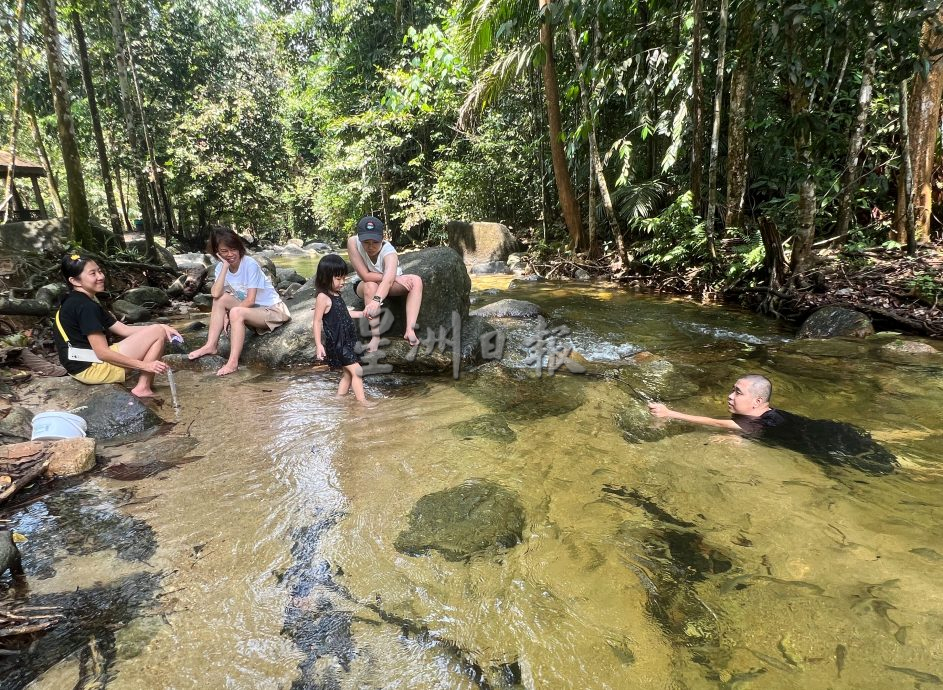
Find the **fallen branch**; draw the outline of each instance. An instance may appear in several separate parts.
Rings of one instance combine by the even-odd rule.
[[[22,476],[18,478],[0,494],[0,503],[2,503],[20,490],[31,483],[45,472],[51,462],[51,458],[47,458],[44,462],[38,463],[33,467],[26,471]]]

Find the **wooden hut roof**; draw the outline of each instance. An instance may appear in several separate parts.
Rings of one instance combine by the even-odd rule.
[[[17,153],[14,170],[14,178],[22,178],[45,177],[45,172],[40,164],[22,157]],[[12,158],[10,152],[5,150],[0,150],[0,176],[6,177]]]

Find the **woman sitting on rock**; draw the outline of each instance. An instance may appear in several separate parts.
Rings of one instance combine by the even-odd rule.
[[[236,372],[245,339],[246,327],[253,327],[258,332],[269,332],[291,320],[290,312],[257,261],[246,254],[245,246],[241,238],[231,229],[220,227],[212,230],[209,243],[209,251],[220,260],[216,267],[216,278],[211,290],[213,304],[206,344],[188,355],[191,360],[216,353],[220,336],[229,327],[230,351],[228,360],[217,372],[218,377]]]
[[[54,338],[62,365],[72,377],[83,383],[90,384],[120,383],[125,381],[127,370],[132,368],[141,372],[138,380],[131,393],[140,398],[153,397],[153,375],[168,371],[168,366],[159,359],[164,353],[165,341],[181,335],[174,329],[160,324],[131,326],[118,321],[100,305],[96,296],[105,289],[105,274],[94,260],[78,253],[70,253],[63,257],[60,268],[69,290],[55,316]],[[116,344],[109,346],[108,333],[124,338]]]
[[[413,347],[419,343],[415,330],[422,299],[423,283],[419,275],[403,274],[395,248],[383,238],[384,223],[374,216],[367,216],[360,219],[357,226],[357,234],[349,238],[347,244],[349,259],[358,276],[353,285],[355,291],[365,302],[364,315],[372,324],[372,338],[366,350],[370,352],[377,351],[380,342],[379,323],[380,310],[387,296],[405,296],[406,323],[404,337]]]

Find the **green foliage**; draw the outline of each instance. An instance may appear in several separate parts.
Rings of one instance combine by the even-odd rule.
[[[709,258],[706,235],[703,221],[694,214],[691,192],[685,192],[677,197],[662,213],[655,217],[639,219],[633,223],[633,227],[642,238],[636,246],[638,261],[662,269],[674,269],[681,266],[700,265],[707,263]]]
[[[932,305],[938,304],[943,296],[943,281],[938,274],[924,273],[915,276],[907,285],[914,295],[925,302]]]

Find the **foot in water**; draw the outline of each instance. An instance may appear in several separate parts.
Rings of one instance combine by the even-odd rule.
[[[217,352],[216,348],[211,347],[207,344],[198,349],[188,353],[188,360],[195,360],[207,355],[215,355]]]
[[[227,363],[219,369],[216,373],[217,376],[225,376],[236,372],[238,368],[238,364]]]

